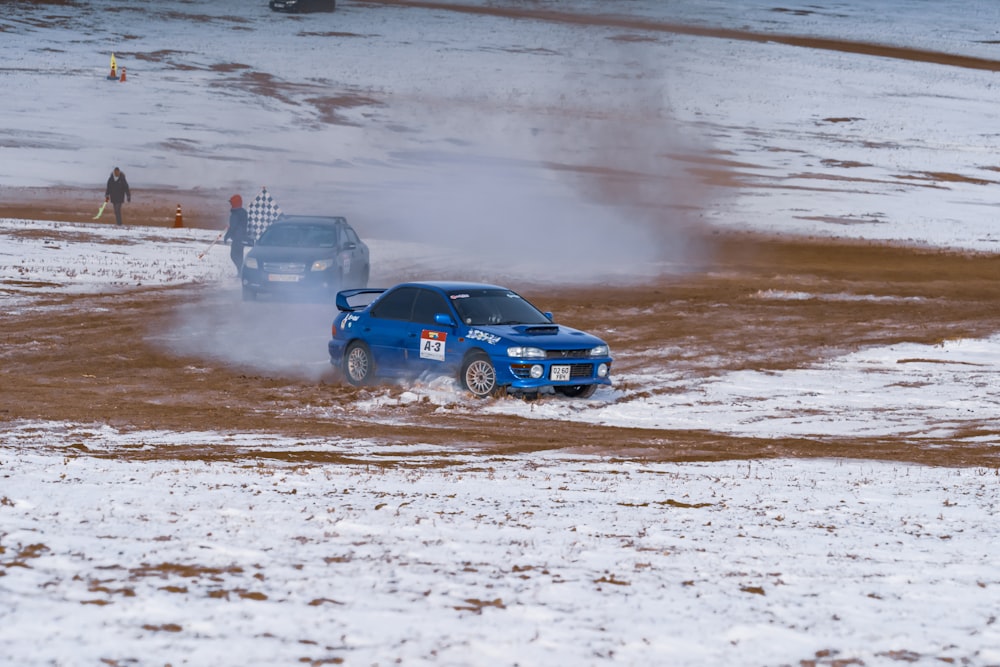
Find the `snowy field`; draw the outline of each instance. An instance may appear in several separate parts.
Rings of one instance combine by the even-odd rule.
[[[455,453],[448,467],[386,467],[384,455],[356,465],[282,465],[249,454],[233,462],[150,461],[139,463],[100,458],[100,452],[125,448],[174,447],[220,440],[219,434],[117,434],[106,429],[25,427],[3,434],[2,557],[0,636],[7,664],[342,664],[567,665],[996,664],[1000,661],[1000,628],[996,622],[998,484],[995,470],[937,469],[906,465],[821,460],[652,465],[542,456],[489,459]],[[300,449],[365,458],[366,444],[331,440],[316,443],[268,442],[235,443],[271,451]]]
[[[477,456],[475,442],[452,452],[419,442],[396,445],[332,437],[313,440],[213,432],[117,431],[105,425],[0,421],[0,665],[354,664],[455,665],[1000,665],[999,468],[941,468],[871,461],[781,460],[670,464],[559,454]],[[279,199],[317,208],[327,199],[382,231],[372,242],[374,283],[415,266],[484,272],[501,257],[465,253],[532,234],[544,254],[569,228],[591,231],[594,217],[622,227],[620,248],[592,239],[574,250],[619,266],[650,243],[635,206],[672,206],[702,223],[791,233],[885,239],[986,252],[997,251],[996,187],[1000,170],[996,71],[750,40],[756,32],[866,41],[984,60],[996,57],[1000,8],[996,2],[841,1],[834,4],[682,1],[436,3],[605,16],[606,27],[343,0],[336,13],[287,18],[243,1],[122,3],[6,3],[0,10],[0,186],[94,186],[96,202],[112,165],[123,166],[139,198],[143,187],[226,187],[251,195],[263,182]],[[745,371],[704,379],[632,376],[584,401],[456,403],[454,387],[430,384],[350,407],[383,421],[390,402],[428,400],[444,409],[611,425],[697,429],[762,438],[835,435],[955,438],[1000,415],[1000,334],[988,338],[871,349],[783,373]],[[0,219],[0,320],[57,309],[49,297],[164,285],[214,285],[238,295],[225,246],[207,249],[217,232]],[[594,154],[639,181],[623,191],[590,193],[566,169]],[[745,185],[723,196],[691,185],[676,155],[698,153]],[[627,266],[632,278],[667,268],[678,257],[652,251]],[[664,31],[666,23],[744,32],[722,37]],[[103,80],[110,50],[129,71],[126,84]],[[627,385],[673,390],[620,402]],[[349,99],[330,123],[319,98]],[[600,122],[614,114],[633,115],[626,131]],[[246,77],[255,71],[267,97],[246,93]],[[810,294],[765,293],[760,299],[810,299]],[[217,459],[190,460],[191,449],[220,452]],[[546,267],[535,263],[521,275],[542,279]],[[541,230],[528,211],[540,212],[552,226]]]

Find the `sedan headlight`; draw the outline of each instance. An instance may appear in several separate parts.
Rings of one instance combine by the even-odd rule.
[[[592,357],[601,357],[610,356],[609,345],[604,344],[593,347],[588,354]]]
[[[258,263],[256,258],[252,257],[247,257],[244,262],[244,268],[257,269],[258,267]]]
[[[544,359],[546,355],[545,351],[539,348],[523,346],[515,346],[507,348],[507,356],[514,358],[537,359]]]
[[[336,261],[333,259],[326,259],[314,261],[311,267],[311,271],[324,271],[334,266]]]

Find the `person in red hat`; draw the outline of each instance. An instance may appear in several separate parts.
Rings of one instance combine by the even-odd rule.
[[[231,206],[229,224],[223,240],[231,243],[230,256],[236,268],[237,276],[241,273],[244,255],[244,246],[251,245],[249,236],[247,211],[243,208],[242,199],[239,194],[235,194],[228,200]]]

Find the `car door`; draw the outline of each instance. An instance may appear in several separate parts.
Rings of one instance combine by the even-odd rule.
[[[360,334],[370,348],[379,373],[390,374],[398,374],[406,367],[408,347],[410,343],[413,324],[410,320],[412,314],[414,301],[419,290],[415,287],[407,286],[392,290],[379,299],[372,307]]]
[[[426,371],[445,372],[453,363],[455,354],[454,349],[455,340],[454,328],[437,323],[434,318],[438,314],[450,314],[450,310],[446,297],[433,289],[419,288],[416,293],[408,332],[404,342],[406,359],[409,367],[419,374]]]
[[[354,285],[359,283],[367,263],[364,251],[365,249],[359,238],[352,228],[345,224],[339,225],[339,236],[340,262],[343,275],[347,284]]]

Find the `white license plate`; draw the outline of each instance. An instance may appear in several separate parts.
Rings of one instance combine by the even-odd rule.
[[[268,274],[268,280],[272,282],[296,282],[300,280],[300,276],[292,274]]]
[[[569,381],[571,376],[571,367],[567,365],[555,365],[551,367],[550,374],[550,379],[554,381]]]

